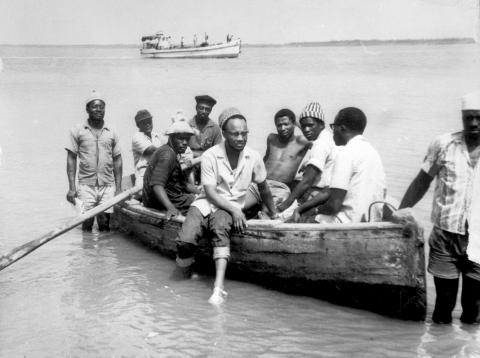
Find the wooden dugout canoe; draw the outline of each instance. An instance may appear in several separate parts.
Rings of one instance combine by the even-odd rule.
[[[288,224],[275,221],[249,220],[245,234],[233,234],[231,238],[231,254],[227,277],[255,282],[290,293],[303,294],[328,300],[334,303],[364,309],[396,318],[415,320],[424,320],[426,315],[426,285],[423,231],[406,229],[400,225],[387,222],[344,224]],[[184,219],[165,220],[163,212],[146,208],[135,199],[115,206],[115,216],[121,229],[130,233],[132,237],[174,259],[176,251],[175,239]],[[213,264],[208,239],[204,238],[200,243],[196,261],[200,269],[213,272]]]

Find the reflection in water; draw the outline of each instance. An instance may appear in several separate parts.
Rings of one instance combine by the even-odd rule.
[[[478,325],[471,325],[455,324],[449,325],[429,324],[425,324],[425,331],[422,337],[417,353],[423,357],[480,357],[480,331]]]

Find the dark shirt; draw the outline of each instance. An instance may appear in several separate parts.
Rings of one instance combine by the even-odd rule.
[[[144,175],[143,192],[143,202],[146,207],[151,207],[160,210],[167,210],[157,198],[153,190],[153,186],[159,185],[164,187],[169,199],[176,208],[185,215],[194,199],[195,195],[187,191],[187,178],[181,169],[176,153],[167,143],[157,149],[151,157]]]
[[[191,127],[195,129],[195,134],[191,137],[189,143],[189,147],[194,151],[199,151],[203,152],[208,149],[221,142],[222,142],[222,135],[221,130],[218,125],[210,119],[208,121],[204,128],[200,132],[195,121],[195,117],[193,117],[189,123]]]

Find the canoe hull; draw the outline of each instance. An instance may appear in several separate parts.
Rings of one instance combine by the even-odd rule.
[[[272,222],[251,220],[247,232],[242,235],[234,234],[231,238],[231,254],[227,275],[232,278],[255,282],[291,293],[311,295],[340,304],[365,309],[382,314],[403,319],[424,320],[426,315],[426,293],[424,253],[422,232],[405,231],[401,226],[389,223],[341,224],[324,225],[316,224],[281,224]],[[170,257],[175,257],[175,238],[181,226],[181,220],[166,221],[162,213],[148,209],[133,201],[115,207],[116,218],[121,229],[131,233],[134,238]],[[199,243],[197,263],[206,270],[212,270],[211,249],[206,239]]]
[[[229,43],[225,43],[202,47],[188,47],[182,48],[160,49],[141,49],[141,55],[145,57],[158,58],[235,58],[239,56],[241,49],[241,44],[240,39]]]

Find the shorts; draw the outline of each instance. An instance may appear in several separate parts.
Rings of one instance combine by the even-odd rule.
[[[275,205],[277,205],[287,199],[290,194],[290,188],[284,183],[278,181],[267,179],[266,181],[268,186],[271,192],[273,200]],[[254,183],[251,183],[248,189],[253,196],[254,196],[258,203],[262,202],[260,193],[258,189],[258,185]]]
[[[106,202],[113,198],[116,190],[115,185],[103,185],[105,186],[91,185],[79,184],[77,191],[78,198],[82,201],[83,205],[83,210],[84,212],[92,209],[97,206]],[[106,213],[113,213],[113,207],[112,207],[104,211]]]
[[[462,274],[476,280],[480,280],[480,265],[469,260],[466,251],[468,243],[468,235],[463,235],[449,232],[434,226],[429,239],[430,252],[429,253],[428,272],[437,277],[447,279],[456,279]]]
[[[221,258],[228,258],[230,255],[230,238],[233,222],[232,216],[227,212],[221,209],[204,216],[197,207],[191,206],[187,213],[186,217],[177,237],[177,244],[188,243],[196,246],[198,244],[198,240],[203,236],[205,232],[212,234],[212,245],[214,249],[214,259]]]

